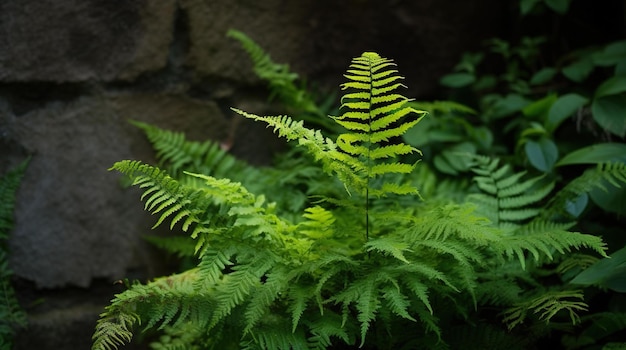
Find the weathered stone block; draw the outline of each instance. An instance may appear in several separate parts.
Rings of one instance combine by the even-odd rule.
[[[168,129],[179,130],[193,126],[197,138],[218,138],[223,129],[219,126],[223,121],[220,111],[214,103],[197,101],[185,97],[144,95],[119,95],[113,97],[81,98],[73,102],[48,106],[11,120],[8,127],[10,132],[33,156],[23,180],[17,200],[15,228],[11,236],[11,266],[17,276],[35,282],[38,287],[50,288],[71,285],[87,287],[94,278],[117,279],[126,277],[129,270],[154,266],[155,262],[141,235],[148,233],[153,219],[144,212],[136,190],[124,190],[119,183],[119,175],[106,171],[114,162],[124,159],[152,160],[152,151],[139,130],[125,122],[130,118],[151,122]]]
[[[406,78],[410,89],[409,97],[430,94],[437,89],[439,77],[449,72],[464,51],[478,48],[481,41],[494,35],[504,24],[502,17],[506,4],[497,0],[478,2],[456,1],[444,6],[438,1],[416,1],[412,2],[347,0],[348,1],[318,0],[286,1],[272,0],[262,2],[246,0],[216,1],[210,0],[181,0],[181,7],[187,18],[189,31],[189,48],[186,63],[200,77],[219,77],[248,84],[258,82],[251,69],[250,61],[236,42],[225,35],[229,29],[237,29],[247,34],[268,51],[276,62],[290,64],[294,70],[326,88],[334,88],[343,82],[342,75],[351,59],[366,51],[375,51],[386,57],[395,59]]]
[[[0,82],[36,81],[74,82],[92,80],[108,81],[120,79],[131,79],[143,73],[163,68],[167,64],[168,48],[172,38],[172,29],[176,2],[172,0],[154,1],[66,0],[62,1],[48,0],[15,0],[0,2]]]

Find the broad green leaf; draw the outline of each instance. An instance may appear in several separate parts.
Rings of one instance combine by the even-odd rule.
[[[489,128],[482,126],[474,128],[470,131],[472,137],[477,144],[483,149],[490,149],[493,144],[493,138],[494,140],[493,134]]]
[[[570,282],[572,284],[584,285],[585,286],[594,285],[611,289],[615,291],[623,293],[626,292],[626,246],[610,255],[610,258],[605,258],[592,265],[583,271]]]
[[[581,82],[585,80],[594,69],[594,64],[592,59],[588,56],[583,56],[582,58],[574,62],[567,66],[562,69],[562,73],[569,79],[575,82]]]
[[[608,79],[601,84],[596,90],[595,94],[595,98],[599,98],[604,96],[618,94],[622,92],[626,91],[626,75],[617,75],[619,76],[614,76]]]
[[[557,99],[557,94],[550,94],[545,97],[530,104],[523,108],[522,112],[525,116],[532,117],[538,117],[543,120],[547,119],[547,115],[550,108],[555,102]]]
[[[520,3],[520,11],[522,16],[524,16],[531,12],[532,10],[535,6],[541,0],[521,0]]]
[[[494,101],[492,107],[493,111],[492,112],[494,118],[501,118],[522,110],[525,107],[531,103],[531,101],[518,94],[509,94],[503,98],[501,97],[492,101]]]
[[[623,94],[607,96],[594,99],[591,106],[592,114],[595,121],[604,129],[623,138],[626,136],[626,95]]]
[[[570,93],[559,97],[550,108],[545,126],[548,131],[551,132],[558,128],[561,123],[589,101],[588,99],[580,95],[574,93]]]
[[[612,162],[622,162],[626,163],[626,144],[618,143],[603,143],[582,148],[572,152],[563,157],[555,166],[559,166],[577,164],[594,164]]]
[[[533,75],[530,80],[530,84],[533,85],[539,85],[544,84],[552,80],[554,77],[558,72],[555,68],[551,67],[547,67],[540,70]]]
[[[576,198],[572,200],[568,200],[565,206],[565,210],[574,217],[578,218],[588,205],[589,197],[587,193],[583,193]]]
[[[554,11],[560,14],[564,14],[568,11],[570,3],[571,0],[544,0],[544,1],[548,7],[549,7]]]
[[[498,81],[495,75],[484,75],[479,78],[474,85],[475,90],[485,90],[492,89],[497,85]]]
[[[596,65],[603,66],[610,66],[615,65],[622,61],[626,58],[626,41],[619,41],[610,44],[605,47],[604,50],[597,52],[592,55],[593,60]]]
[[[440,155],[436,155],[433,160],[433,164],[437,170],[441,171],[443,173],[451,175],[458,175],[459,172],[442,156]]]
[[[525,151],[529,161],[537,169],[544,172],[548,172],[552,170],[558,157],[558,150],[555,144],[552,140],[546,138],[542,138],[538,141],[529,140],[525,143]]]
[[[594,203],[607,212],[615,213],[622,216],[626,214],[626,187],[623,186],[618,188],[604,180],[603,185],[609,190],[605,191],[600,188],[594,188],[589,194]]]
[[[527,128],[522,131],[518,140],[518,145],[520,146],[524,144],[528,139],[537,139],[545,136],[547,133],[546,129],[540,124],[536,122],[531,122]]]
[[[463,87],[469,85],[475,81],[476,79],[473,74],[465,73],[454,73],[443,76],[439,82],[445,86],[454,88],[458,88]]]
[[[437,122],[434,118],[429,115],[421,120],[418,127],[414,127],[409,129],[402,137],[405,142],[410,145],[416,147],[420,147],[431,142],[432,142],[430,131],[436,126]]]
[[[452,175],[456,175],[460,172],[467,171],[473,165],[472,158],[468,155],[472,155],[476,153],[476,146],[469,142],[465,142],[453,146],[443,151],[434,158],[434,166],[440,171]]]
[[[616,65],[614,74],[617,75],[626,75],[626,57],[618,63]]]

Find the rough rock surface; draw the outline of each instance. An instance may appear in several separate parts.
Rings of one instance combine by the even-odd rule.
[[[21,0],[0,2],[0,81],[45,81],[66,82],[91,80],[108,81],[119,79],[131,79],[144,72],[156,70],[165,66],[172,35],[172,28],[176,2],[172,0],[116,2],[105,0]]]
[[[235,154],[257,164],[267,163],[280,144],[268,130],[258,124],[234,121],[230,105],[261,114],[270,109],[263,84],[253,75],[248,57],[238,44],[224,35],[231,27],[248,34],[271,54],[275,61],[289,64],[297,72],[326,91],[335,90],[350,59],[369,49],[396,60],[409,86],[408,96],[426,99],[437,97],[439,77],[450,70],[464,50],[477,48],[483,39],[497,35],[501,29],[505,4],[499,0],[477,2],[332,0],[304,0],[300,1],[204,0],[121,1],[99,0],[0,0],[0,173],[30,155],[31,160],[17,197],[15,230],[10,234],[11,266],[18,282],[18,292],[28,311],[32,326],[18,335],[17,349],[44,348],[37,344],[47,344],[56,349],[88,348],[99,306],[104,307],[116,289],[110,282],[124,277],[146,279],[164,273],[163,256],[142,241],[155,219],[144,212],[137,191],[121,188],[118,175],[106,171],[115,161],[128,158],[153,161],[151,149],[139,130],[125,122],[131,118],[186,133],[194,140],[212,139],[228,143]],[[43,304],[30,305],[42,297]]]
[[[15,228],[12,234],[11,259],[13,270],[19,276],[35,282],[38,287],[50,288],[71,285],[87,287],[93,278],[119,279],[124,277],[126,269],[150,265],[148,258],[144,255],[140,235],[147,232],[149,221],[138,199],[120,186],[117,174],[105,171],[115,162],[122,159],[151,159],[151,154],[140,133],[127,123],[125,119],[149,120],[153,123],[174,130],[183,130],[188,126],[194,126],[195,135],[189,137],[219,139],[222,120],[221,113],[214,103],[195,101],[186,97],[141,95],[135,96],[120,95],[113,97],[82,97],[76,100],[36,110],[17,118],[12,124],[13,135],[33,155],[17,203]]]

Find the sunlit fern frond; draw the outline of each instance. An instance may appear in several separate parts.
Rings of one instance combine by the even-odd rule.
[[[180,223],[182,231],[189,233],[190,237],[197,240],[196,251],[202,252],[205,246],[213,239],[214,243],[225,239],[223,235],[226,231],[243,240],[262,241],[269,245],[285,246],[285,239],[282,231],[287,230],[290,225],[271,212],[272,204],[266,203],[263,196],[255,196],[239,183],[198,174],[184,173],[189,176],[193,176],[203,181],[203,187],[189,186],[174,179],[166,173],[155,167],[135,161],[124,161],[116,163],[112,168],[129,176],[138,187],[145,189],[142,198],[145,202],[145,209],[155,215],[159,215],[155,227],[166,221],[170,221],[170,229]]]
[[[343,84],[341,88],[351,90],[342,97],[343,115],[332,118],[348,131],[338,136],[336,142],[324,137],[319,131],[307,129],[302,123],[285,116],[277,117],[263,117],[233,109],[236,112],[248,118],[265,122],[281,136],[291,140],[296,140],[308,150],[314,158],[322,163],[326,171],[337,176],[344,184],[349,191],[353,190],[362,195],[380,196],[390,194],[417,194],[417,190],[409,185],[380,181],[375,185],[374,178],[382,178],[385,174],[410,173],[414,166],[397,160],[400,156],[419,151],[395,139],[419,122],[425,113],[406,106],[408,99],[395,91],[405,85],[399,83],[403,78],[397,74],[393,61],[380,57],[377,53],[368,52],[354,59],[346,75],[349,81]]]

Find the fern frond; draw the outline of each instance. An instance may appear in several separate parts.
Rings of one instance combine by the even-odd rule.
[[[432,208],[426,213],[414,219],[410,230],[407,231],[407,241],[419,243],[425,241],[434,240],[438,241],[452,238],[467,241],[478,246],[487,246],[499,240],[501,236],[500,232],[492,227],[490,221],[483,217],[476,214],[474,205],[467,205],[447,204]]]
[[[312,286],[303,286],[299,284],[291,286],[289,291],[290,303],[288,311],[291,315],[292,327],[292,332],[296,332],[295,331],[299,324],[303,314],[307,307],[310,299],[314,297],[314,291]]]
[[[373,239],[369,241],[365,244],[365,251],[369,252],[376,251],[386,255],[389,255],[405,263],[410,263],[405,257],[403,252],[409,250],[409,245],[405,242],[386,236],[388,237],[381,237]]]
[[[166,168],[171,176],[182,181],[182,169],[188,172],[209,175],[218,178],[228,177],[232,180],[247,183],[249,179],[260,177],[259,171],[221,149],[218,143],[209,141],[201,142],[189,141],[184,133],[165,130],[146,123],[132,120],[129,122],[142,130],[155,150],[160,168]]]
[[[270,313],[270,308],[274,303],[288,287],[290,280],[286,276],[287,274],[280,270],[277,269],[272,272],[265,275],[266,279],[261,285],[256,288],[246,307],[244,316],[245,318],[245,326],[243,332],[245,334],[252,331],[258,322],[265,316]],[[295,324],[291,332],[295,332]]]
[[[410,173],[414,165],[404,164],[395,160],[398,156],[418,152],[416,148],[403,144],[387,144],[391,139],[400,136],[419,122],[426,113],[406,106],[408,99],[393,91],[403,86],[398,81],[402,79],[392,67],[396,65],[390,60],[371,52],[367,52],[354,59],[346,76],[349,81],[342,85],[342,89],[355,89],[342,97],[343,115],[332,118],[349,131],[340,135],[335,143],[318,132],[305,128],[301,122],[296,122],[288,117],[261,117],[235,109],[234,111],[248,118],[265,122],[281,136],[291,140],[298,140],[316,159],[322,163],[326,172],[336,175],[344,184],[348,190],[352,189],[362,195],[366,195],[366,189],[376,196],[387,195],[386,190],[392,190],[397,188],[389,186],[376,189],[371,186],[369,179],[387,174],[400,173]],[[402,187],[401,193],[418,193]],[[412,119],[408,117],[414,113],[419,116]],[[383,161],[389,157],[388,163]]]
[[[382,295],[383,299],[385,299],[388,309],[395,314],[403,318],[416,322],[416,319],[409,314],[410,300],[407,296],[402,293],[399,287],[387,285],[382,290]]]
[[[180,221],[182,230],[190,233],[190,238],[197,239],[196,252],[202,252],[211,237],[219,238],[226,228],[231,234],[238,234],[240,239],[257,241],[261,238],[266,244],[285,247],[286,239],[282,231],[288,231],[291,224],[284,221],[267,210],[263,196],[256,196],[247,191],[241,184],[225,179],[218,179],[206,175],[184,173],[204,181],[204,186],[200,187],[182,184],[159,169],[136,161],[124,161],[116,163],[112,168],[130,176],[134,183],[145,190],[142,196],[147,210],[154,214],[160,214],[155,227],[169,218],[171,228]],[[290,242],[296,242],[296,238],[290,238]]]
[[[509,330],[522,323],[527,317],[528,311],[532,311],[542,321],[548,322],[558,313],[562,311],[566,312],[573,325],[580,323],[580,317],[578,313],[583,311],[587,311],[588,307],[584,300],[584,296],[581,291],[567,291],[549,291],[539,296],[522,303],[508,309],[504,313],[504,317],[503,321],[507,324]]]
[[[306,337],[303,331],[298,330],[295,332],[291,332],[287,321],[279,315],[272,315],[263,319],[262,324],[258,326],[258,331],[251,334],[252,341],[247,339],[251,337],[245,337],[240,343],[240,348],[253,350],[270,349],[288,350],[295,349],[307,349],[308,345]]]
[[[351,337],[348,331],[349,326],[345,325],[341,316],[329,310],[322,315],[312,317],[306,322],[310,332],[312,335],[307,339],[309,349],[318,349],[322,350],[326,349],[332,345],[331,337],[337,338],[343,341],[346,344],[351,345],[355,342]]]
[[[503,237],[502,241],[497,244],[506,258],[517,257],[522,268],[525,268],[526,251],[531,253],[535,261],[539,261],[541,256],[545,256],[552,261],[555,251],[561,254],[565,254],[573,249],[587,248],[593,250],[603,257],[607,257],[606,252],[606,243],[601,238],[597,236],[568,231],[564,229],[564,225],[547,222],[536,221],[520,228],[512,235]]]
[[[191,322],[187,322],[184,324],[177,327],[168,326],[164,328],[164,334],[156,341],[150,342],[150,348],[153,350],[200,350],[202,349],[198,343],[202,342],[203,330]]]
[[[320,115],[320,110],[311,94],[303,87],[299,87],[296,83],[299,78],[297,73],[291,72],[288,65],[275,63],[270,56],[265,50],[249,37],[245,34],[239,31],[230,29],[226,35],[237,40],[248,54],[254,66],[254,70],[258,77],[267,82],[271,90],[272,94],[278,96],[281,101],[287,106],[297,110]]]
[[[235,264],[231,260],[239,248],[236,246],[230,246],[218,250],[208,246],[200,252],[197,253],[201,258],[198,268],[199,280],[204,286],[198,289],[209,287],[208,288],[218,283],[223,275],[225,270]]]
[[[554,187],[554,182],[550,181],[542,184],[543,176],[522,180],[526,172],[512,173],[510,165],[499,166],[499,160],[475,156],[478,165],[471,170],[477,174],[473,179],[482,193],[469,194],[468,200],[478,205],[478,212],[488,218],[497,226],[503,227],[508,226],[516,226],[538,215],[542,209],[537,205],[549,195]]]
[[[260,288],[262,277],[277,263],[276,256],[267,252],[261,252],[249,260],[239,263],[232,268],[233,272],[222,276],[221,281],[216,288],[216,297],[217,305],[209,324],[209,328],[214,326],[225,317],[229,315],[236,306],[243,304],[251,294]],[[255,314],[263,311],[251,309],[248,312],[248,325],[247,329],[251,328],[258,319],[255,319]],[[269,295],[265,298],[270,298],[275,297],[274,292],[278,293],[280,289],[277,285],[273,285],[274,289],[268,289]],[[264,308],[263,303],[259,307]],[[264,300],[265,303],[270,300]]]
[[[134,328],[142,323],[146,323],[146,329],[158,325],[162,327],[169,325],[177,325],[190,319],[201,324],[211,313],[211,306],[205,293],[198,291],[193,287],[197,277],[196,270],[192,269],[180,274],[158,279],[145,285],[139,284],[134,284],[127,290],[117,295],[101,315],[93,335],[92,350],[111,350],[130,342],[132,338]]]
[[[13,227],[13,209],[14,211],[16,193],[18,189],[27,166],[29,162],[29,158],[17,166],[1,176],[0,177],[0,239],[3,240],[7,239],[8,233]],[[2,242],[3,246],[6,242]]]

